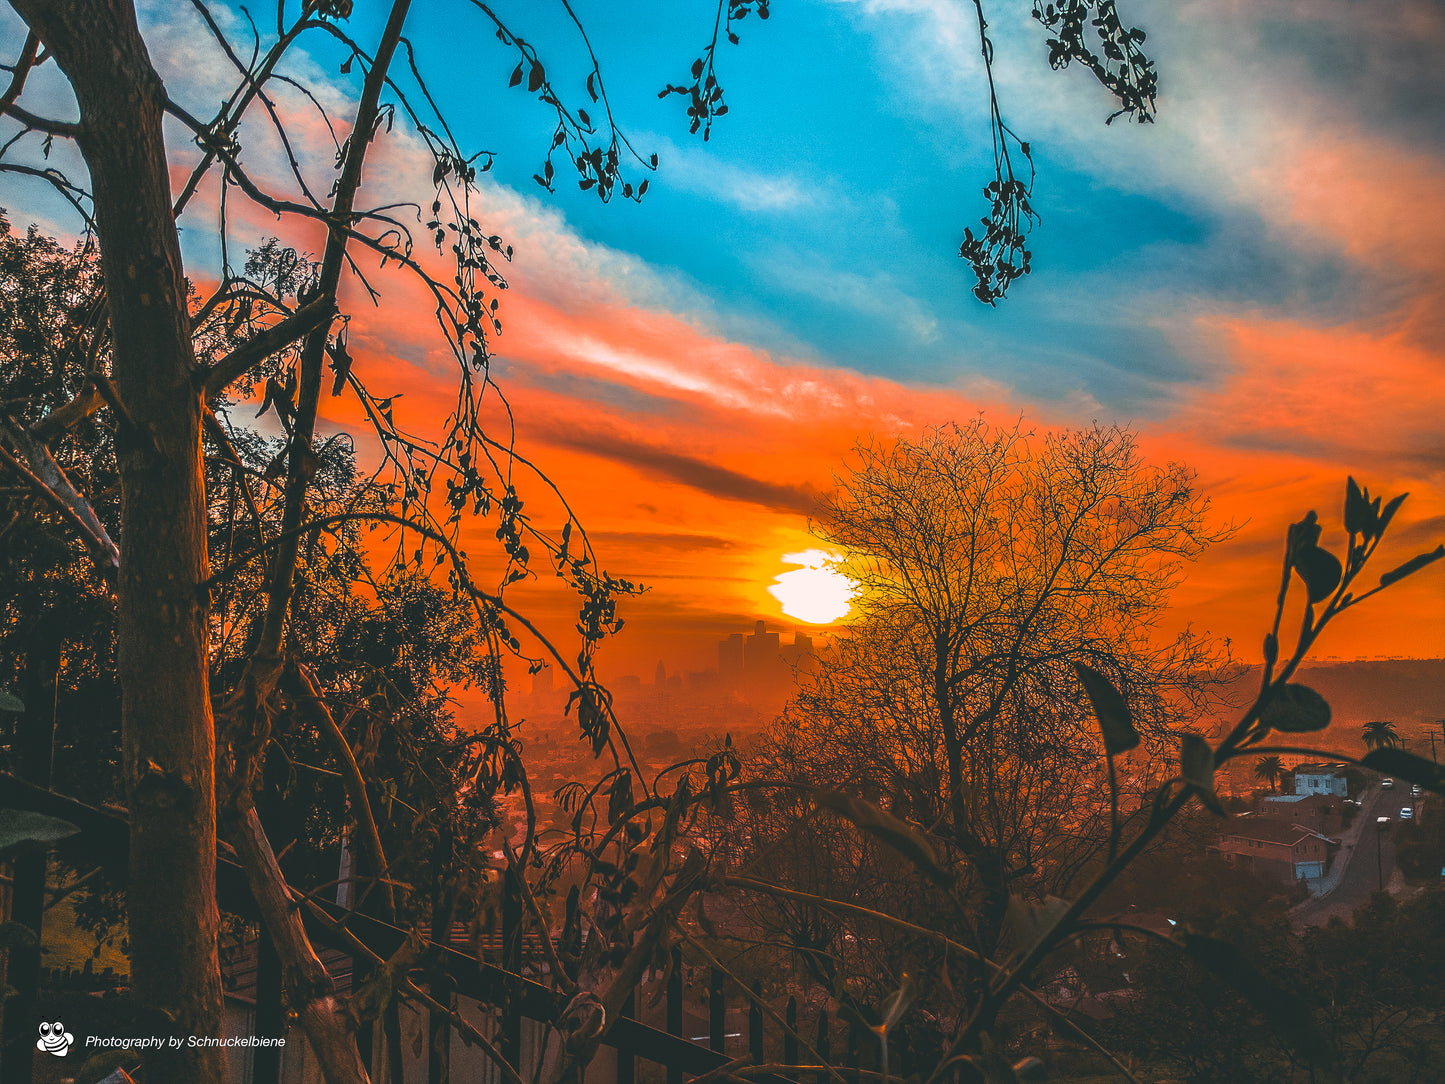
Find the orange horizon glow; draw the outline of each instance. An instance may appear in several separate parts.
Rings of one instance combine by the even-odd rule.
[[[634,258],[592,245],[525,197],[496,188],[479,214],[483,228],[517,240],[493,369],[515,416],[517,447],[565,493],[607,572],[646,584],[647,592],[619,604],[627,626],[598,658],[602,675],[649,674],[660,658],[670,670],[716,666],[716,640],[763,620],[776,629],[807,628],[770,589],[795,568],[787,556],[829,547],[810,527],[819,506],[858,440],[915,437],[926,427],[979,416],[1007,425],[1021,416],[1040,429],[1118,422],[1132,429],[1148,462],[1181,461],[1198,472],[1200,491],[1212,500],[1211,526],[1237,529],[1188,568],[1157,628],[1163,638],[1190,628],[1229,642],[1237,660],[1255,661],[1272,615],[1286,527],[1313,508],[1327,528],[1322,544],[1341,549],[1340,507],[1348,474],[1380,495],[1411,492],[1370,575],[1375,576],[1445,539],[1439,405],[1445,402],[1445,352],[1438,315],[1445,256],[1437,191],[1445,182],[1432,160],[1385,143],[1291,133],[1276,201],[1260,203],[1266,229],[1293,229],[1363,265],[1400,264],[1417,275],[1417,289],[1374,316],[1330,321],[1184,299],[1163,330],[1177,348],[1208,353],[1207,376],[1180,381],[1143,416],[1113,416],[1084,391],[1043,397],[998,380],[915,384],[775,352],[726,333],[659,287],[652,294],[632,281],[651,273]],[[343,299],[356,371],[377,396],[394,395],[397,423],[417,435],[437,437],[452,403],[456,364],[435,332],[430,299],[412,278],[367,266],[386,299],[375,308],[353,281]],[[1436,566],[1344,617],[1317,646],[1316,658],[1445,657],[1445,567]],[[404,139],[377,146],[364,190],[378,203],[429,188]],[[546,573],[514,590],[547,631],[567,643],[571,602]],[[356,404],[327,397],[322,402],[323,426],[355,432],[364,455],[370,446]],[[539,525],[560,529],[565,513],[536,480],[518,485]],[[268,214],[235,200],[231,211],[236,232],[259,238],[279,229]],[[463,545],[474,555],[493,551],[492,523],[466,525]],[[201,189],[187,213],[210,223],[217,213],[215,183]],[[320,250],[323,235],[314,223],[284,228],[292,243]],[[418,251],[445,281],[451,273],[431,251]],[[505,434],[506,417],[498,408],[491,420]],[[1378,163],[1399,165],[1387,178]]]
[[[717,640],[760,619],[783,630],[809,627],[788,614],[770,588],[793,567],[786,557],[827,545],[810,532],[810,516],[858,438],[917,435],[924,426],[972,416],[982,409],[968,397],[786,362],[722,341],[665,314],[600,307],[564,312],[513,294],[500,351],[513,378],[504,386],[518,421],[518,445],[565,493],[609,572],[646,584],[647,593],[620,603],[628,627],[599,657],[603,675],[648,674],[660,658],[670,670],[715,667]],[[1393,336],[1244,321],[1217,321],[1203,330],[1227,341],[1235,370],[1221,385],[1183,401],[1168,420],[1135,426],[1148,461],[1180,460],[1196,469],[1216,527],[1234,523],[1238,531],[1189,567],[1158,627],[1162,637],[1190,628],[1228,641],[1238,661],[1255,661],[1272,613],[1286,526],[1314,508],[1327,528],[1321,544],[1341,550],[1340,510],[1347,473],[1384,496],[1411,491],[1372,574],[1376,575],[1434,545],[1445,532],[1445,504],[1427,469],[1430,403],[1441,401],[1442,368],[1431,353]],[[1317,647],[1316,658],[1445,657],[1445,586],[1438,566],[1340,619]],[[406,389],[396,404],[398,421],[419,432],[451,406],[442,360],[432,351],[405,359],[393,343],[416,340],[416,324],[397,327],[357,315],[350,340],[370,386],[379,396]],[[787,396],[717,393],[713,368],[700,375],[671,358],[723,359],[744,389],[790,388]],[[602,370],[619,390],[616,404],[581,398],[564,390],[559,377]],[[570,604],[548,583],[522,594],[565,639]],[[1369,391],[1368,373],[1383,365],[1407,373],[1423,391],[1416,399],[1393,388]],[[354,430],[360,414],[343,400],[326,399],[322,407],[328,423]],[[531,509],[540,524],[563,515],[536,484]],[[486,552],[492,525],[478,522],[464,536],[470,553]],[[1311,433],[1331,433],[1341,417],[1356,429],[1353,439],[1311,442]],[[629,393],[661,401],[669,409],[646,416],[625,401]],[[986,415],[1008,423],[1027,406],[994,402]],[[1037,409],[1027,415],[1058,426],[1070,422]]]

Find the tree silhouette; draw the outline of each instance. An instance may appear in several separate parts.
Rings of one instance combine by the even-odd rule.
[[[1362,728],[1362,738],[1368,749],[1373,750],[1384,748],[1397,748],[1401,743],[1394,721],[1371,721],[1364,724]]]
[[[434,835],[452,841],[441,885],[475,878],[479,838],[496,827],[496,804],[482,786],[464,803],[457,783],[470,777],[477,741],[452,727],[448,690],[474,685],[494,700],[501,694],[497,661],[467,604],[410,566],[373,574],[361,515],[395,509],[384,488],[359,475],[349,443],[332,440],[320,445],[308,500],[313,516],[350,515],[311,538],[300,552],[288,652],[296,670],[282,680],[291,710],[273,713],[256,795],[289,884],[305,890],[334,881],[337,841],[349,831],[344,809],[373,806],[374,841],[404,916],[411,900],[431,895]],[[27,710],[1,716],[0,751],[7,768],[29,781],[96,801],[124,799],[115,654],[115,606],[56,511],[22,489],[0,492],[6,544],[0,552],[0,595],[9,617],[0,635],[0,685],[14,689]],[[0,371],[0,397],[8,403],[7,425],[30,424],[73,402],[93,349],[103,375],[109,357],[104,328],[94,341],[74,326],[96,307],[99,279],[94,245],[67,250],[32,231],[17,239],[0,213],[0,342],[9,361]],[[207,460],[209,558],[216,574],[210,614],[213,688],[230,688],[243,677],[265,608],[266,570],[257,544],[280,530],[284,481],[267,473],[285,445],[233,424],[235,412],[218,403],[230,457],[212,453]],[[54,449],[57,469],[99,491],[114,487],[115,442],[109,409],[102,407]],[[85,926],[108,937],[125,921],[104,868],[80,869]],[[344,727],[363,721],[368,738],[353,751],[328,737],[327,712]],[[286,253],[268,242],[247,264],[259,278]],[[102,529],[113,530],[119,512],[115,495],[95,503]],[[196,324],[198,352],[205,353],[216,329],[203,319]],[[353,761],[369,781],[341,785]],[[298,687],[309,680],[325,692],[323,704]],[[10,1054],[25,1058],[34,1040],[19,1026],[23,1048]],[[397,1011],[393,1002],[379,1009],[387,1024]],[[398,819],[390,809],[422,811]]]
[[[512,479],[527,466],[513,459],[509,431],[493,436],[482,426],[483,398],[497,393],[488,375],[488,340],[499,328],[492,294],[506,283],[491,261],[510,256],[500,240],[479,234],[467,210],[480,164],[424,121],[390,73],[410,4],[397,0],[374,46],[360,46],[343,29],[350,3],[307,5],[289,19],[282,8],[276,37],[247,64],[202,4],[200,14],[239,72],[236,92],[205,122],[164,92],[129,3],[15,3],[29,30],[0,107],[22,130],[5,144],[4,172],[40,178],[73,198],[98,239],[103,290],[75,331],[86,349],[57,385],[71,396],[39,420],[4,419],[3,461],[10,475],[66,522],[116,589],[123,778],[131,831],[128,903],[132,993],[144,1011],[164,1014],[183,1033],[211,1035],[221,1027],[215,882],[217,803],[279,952],[310,994],[294,1006],[331,1081],[366,1078],[343,1009],[309,943],[254,806],[273,716],[304,709],[315,697],[292,647],[303,552],[317,535],[368,518],[406,528],[418,546],[413,564],[439,552],[451,565],[451,587],[472,611],[492,655],[521,648],[522,619],[505,603],[505,586],[526,575],[533,549],[579,592],[580,647],[572,663],[555,659],[579,689],[578,717],[599,753],[615,745],[610,710],[591,673],[594,646],[616,625],[613,597],[631,586],[599,571],[581,527],[569,521],[558,539],[533,529]],[[389,401],[370,395],[338,325],[337,297],[353,244],[419,278],[434,298],[439,328],[459,364],[458,399],[440,451],[397,428]],[[245,560],[264,569],[261,612],[247,634],[247,663],[230,686],[210,675],[213,578],[208,552],[205,449],[242,464],[214,407],[232,384],[263,381],[287,438],[264,472],[282,486],[278,521],[265,521],[248,497],[256,546]],[[331,184],[318,184],[292,159],[295,200],[243,162],[242,140],[260,124],[288,136],[267,92],[283,56],[303,34],[339,40],[362,69],[351,127]],[[326,228],[320,260],[305,273],[279,277],[224,267],[216,289],[192,303],[182,271],[176,220],[210,173],[266,210]],[[364,507],[317,519],[313,503],[323,459],[314,432],[326,362],[337,376],[332,391],[356,397],[383,447],[399,509],[382,516]],[[409,230],[387,210],[357,206],[366,155],[397,109],[410,118],[435,160],[437,245],[454,258],[455,276],[433,276],[419,261]],[[530,72],[529,87],[557,112],[558,139],[604,200],[623,187],[617,129],[580,120],[554,94],[532,47],[482,12]],[[121,512],[117,548],[84,488],[49,450],[104,406],[114,415]],[[464,513],[495,517],[505,557],[501,584],[479,587],[455,543]],[[80,110],[74,121],[38,117],[22,105],[28,74],[47,62],[60,68]],[[223,1060],[215,1049],[184,1047],[147,1056],[147,1078],[159,1082],[220,1080]],[[74,139],[89,173],[89,193],[56,171],[13,160],[19,153],[46,154],[53,139]],[[179,194],[172,200],[164,115],[187,127],[196,141]],[[499,707],[491,743],[505,743],[508,724]],[[427,495],[445,481],[449,500],[440,510]],[[469,771],[476,776],[486,759],[477,745]],[[410,93],[431,101],[418,75]],[[447,226],[460,238],[446,249]]]
[[[1278,792],[1280,781],[1288,772],[1283,765],[1280,755],[1271,755],[1261,758],[1255,765],[1253,771],[1254,776],[1270,784],[1272,791]]]
[[[850,631],[772,731],[767,763],[780,777],[879,799],[938,829],[962,860],[960,879],[976,908],[967,941],[984,957],[996,949],[1011,894],[1057,894],[1111,843],[1110,794],[1118,781],[1104,767],[1076,663],[1107,674],[1127,693],[1148,753],[1159,751],[1214,664],[1209,648],[1188,636],[1158,647],[1147,634],[1182,566],[1216,536],[1205,525],[1207,504],[1195,494],[1193,474],[1176,464],[1156,468],[1143,462],[1128,431],[1105,427],[1035,438],[1019,424],[999,429],[978,421],[928,430],[922,437],[861,446],[817,526],[822,539],[845,555],[840,567],[861,586]],[[802,852],[841,856],[843,883],[862,881],[850,849],[800,840]],[[1141,793],[1149,772],[1131,773],[1130,789]],[[890,891],[875,880],[867,891],[883,899]],[[1080,815],[1082,809],[1103,809],[1102,819]],[[986,982],[987,971],[977,968],[970,981]]]

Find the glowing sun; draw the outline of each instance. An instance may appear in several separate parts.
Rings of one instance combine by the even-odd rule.
[[[768,590],[780,603],[784,613],[799,620],[815,624],[831,624],[845,616],[858,589],[854,582],[835,568],[840,555],[820,550],[809,550],[804,552],[782,555],[782,563],[801,566],[778,575]]]

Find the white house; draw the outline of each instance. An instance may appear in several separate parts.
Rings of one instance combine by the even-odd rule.
[[[1343,773],[1343,764],[1326,764],[1315,763],[1297,765],[1294,769],[1294,791],[1296,796],[1305,796],[1318,794],[1345,797],[1348,791],[1347,781]]]

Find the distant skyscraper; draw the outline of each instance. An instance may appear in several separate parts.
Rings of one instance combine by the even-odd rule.
[[[765,623],[760,620],[755,623],[755,632],[746,639],[744,649],[744,668],[749,677],[770,676],[781,664],[780,633],[766,631]]]
[[[795,633],[792,644],[780,646],[780,654],[784,664],[789,670],[798,673],[811,671],[815,658],[814,644],[811,637],[802,633]]]
[[[786,664],[794,671],[795,680],[804,681],[817,670],[818,662],[813,639],[804,633],[795,633],[793,644],[783,650]]]
[[[663,661],[659,660],[655,670],[655,685],[661,688],[666,686],[667,682],[667,672]]]

